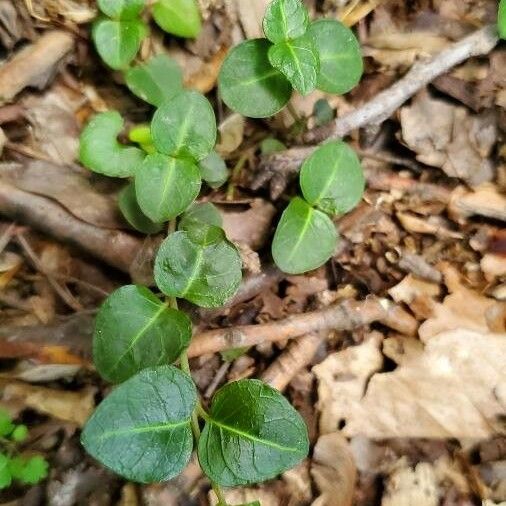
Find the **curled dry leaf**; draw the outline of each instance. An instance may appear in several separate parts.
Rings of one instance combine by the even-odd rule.
[[[425,90],[415,97],[411,104],[400,109],[400,118],[402,130],[402,137],[407,146],[417,154],[417,160],[429,165],[441,168],[448,176],[462,179],[472,186],[491,180],[493,176],[493,164],[489,157],[497,139],[497,129],[495,116],[488,113],[478,115],[470,114],[466,108],[453,105],[447,101],[431,97]]]
[[[228,155],[236,150],[241,145],[244,135],[245,117],[237,113],[233,113],[222,121],[218,127],[220,138],[220,142],[216,146],[216,151],[222,156]]]
[[[323,433],[333,431],[344,423],[343,433],[347,436],[363,435],[373,438],[406,437],[459,438],[488,438],[496,433],[499,416],[503,415],[506,401],[506,383],[502,371],[506,362],[506,334],[481,333],[462,328],[434,335],[426,345],[424,351],[392,372],[372,374],[380,368],[382,360],[378,339],[373,337],[362,344],[331,355],[313,370],[318,378],[319,408],[321,412],[321,429]],[[370,378],[364,393],[366,381]]]
[[[88,388],[75,392],[58,390],[44,387],[30,385],[20,382],[14,382],[3,380],[0,384],[2,391],[2,400],[6,402],[11,401],[16,401],[31,409],[43,414],[53,417],[62,421],[72,423],[82,427],[93,412],[95,405],[94,399],[95,389]]]
[[[482,216],[495,219],[506,222],[506,197],[503,193],[499,193],[497,186],[490,184],[483,184],[471,191],[467,191],[464,187],[457,187],[452,194],[449,209],[450,215],[457,220],[467,218],[474,215]]]
[[[352,506],[357,471],[352,454],[346,440],[341,434],[336,432],[320,436],[314,449],[313,460],[311,468],[311,474],[321,494],[316,500],[312,502],[312,506]]]

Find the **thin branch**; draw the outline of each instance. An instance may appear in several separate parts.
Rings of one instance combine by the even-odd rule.
[[[387,319],[391,311],[397,308],[384,299],[371,297],[363,301],[348,300],[324,309],[303,314],[291,316],[282,320],[265,324],[239,326],[228,328],[207,331],[195,336],[188,350],[188,357],[194,357],[219,352],[224,350],[257,345],[263,343],[280,341],[297,337],[307,334],[328,330],[351,330],[369,324],[374,321],[382,321]]]

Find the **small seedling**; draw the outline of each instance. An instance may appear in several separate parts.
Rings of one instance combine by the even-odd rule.
[[[126,70],[134,59],[139,51],[142,41],[148,35],[148,28],[142,18],[142,12],[146,6],[146,0],[97,0],[101,15],[93,24],[92,35],[97,51],[104,62],[113,69],[120,70]],[[192,38],[197,36],[201,28],[199,11],[195,0],[157,0],[151,7],[153,18],[162,30],[180,37]],[[156,73],[162,84],[165,80],[163,61],[155,61],[149,68],[139,70],[147,74]],[[127,70],[127,80],[135,91],[137,79],[142,79],[135,71],[132,76]]]
[[[0,489],[6,488],[10,486],[14,480],[22,484],[29,485],[33,485],[38,483],[46,477],[48,472],[48,463],[41,455],[29,456],[19,455],[17,447],[20,443],[24,442],[28,436],[28,428],[23,424],[14,424],[8,412],[0,409]]]
[[[219,86],[222,99],[232,109],[246,116],[257,118],[270,116],[281,110],[290,100],[293,88],[304,96],[316,88],[329,93],[341,94],[350,91],[359,81],[363,72],[363,65],[359,43],[351,30],[336,20],[326,19],[310,22],[307,9],[300,0],[273,0],[267,8],[263,22],[263,28],[266,39],[256,39],[243,42],[231,50],[224,62],[219,75]]]
[[[188,316],[177,307],[179,298],[210,309],[224,305],[238,290],[243,268],[237,248],[226,238],[219,211],[210,203],[195,203],[204,180],[213,189],[225,183],[229,171],[214,149],[217,135],[216,120],[212,106],[202,94],[183,89],[181,70],[168,56],[157,56],[135,67],[128,67],[145,32],[140,16],[145,0],[101,0],[98,4],[104,16],[94,28],[96,47],[108,65],[124,70],[125,83],[134,94],[157,108],[149,125],[136,125],[126,133],[123,118],[115,111],[100,113],[90,121],[81,134],[80,159],[85,166],[100,174],[129,180],[119,196],[119,206],[130,225],[146,234],[157,233],[168,224],[169,233],[156,254],[153,276],[162,298],[145,286],[129,285],[119,288],[105,300],[97,316],[93,341],[93,359],[100,376],[118,386],[102,402],[84,427],[82,442],[88,452],[107,467],[129,480],[145,483],[169,480],[186,467],[194,448],[221,506],[227,506],[220,487],[255,484],[275,477],[307,457],[309,446],[307,429],[300,415],[279,392],[259,381],[246,379],[223,385],[205,411],[190,373],[187,350],[191,342],[192,324]],[[331,93],[344,93],[357,83],[363,70],[359,46],[351,31],[335,20],[311,21],[301,0],[272,0],[263,19],[266,38],[247,41],[231,50],[220,73],[220,89],[225,103],[247,116],[262,117],[274,114],[288,102],[294,88],[305,95],[317,87]],[[337,232],[330,217],[348,212],[360,201],[365,182],[357,157],[351,148],[338,140],[321,146],[305,162],[299,175],[303,198],[295,196],[282,215],[272,246],[274,260],[287,273],[297,273],[316,268],[328,260],[336,248]],[[201,26],[194,0],[158,0],[151,11],[158,25],[180,36],[193,36]],[[261,151],[265,156],[286,148],[281,142],[273,138],[262,141]],[[260,506],[257,501],[241,506]]]

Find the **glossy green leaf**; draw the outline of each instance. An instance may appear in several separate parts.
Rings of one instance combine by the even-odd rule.
[[[102,59],[109,67],[119,70],[125,69],[135,57],[140,47],[142,40],[147,34],[147,29],[144,23],[140,20],[118,21],[105,18],[100,18],[93,23],[92,35],[97,51]]]
[[[337,235],[335,227],[330,218],[324,213],[311,207],[307,202],[297,196],[292,200],[283,213],[277,227],[272,244],[272,255],[277,266],[283,271],[290,274],[297,274],[309,271],[317,268],[324,264],[334,253],[337,242]]]
[[[271,137],[264,139],[261,143],[260,147],[262,156],[269,155],[278,152],[286,150],[286,145],[277,139]]]
[[[309,20],[308,11],[301,0],[273,0],[267,7],[263,21],[263,28],[265,36],[273,43],[277,43],[286,40],[298,38],[305,34],[309,24]]]
[[[300,184],[304,197],[308,203],[317,207],[330,214],[343,214],[354,208],[360,201],[364,192],[365,180],[359,159],[353,149],[341,141],[334,141],[325,144],[318,148],[303,163],[300,174]]]
[[[153,105],[158,106],[164,101],[172,98],[182,91],[183,87],[183,82],[182,71],[176,61],[166,55],[161,54],[153,57],[145,63],[128,69],[125,73],[125,80],[128,87],[134,94],[143,100]]]
[[[164,222],[176,217],[189,207],[198,195],[201,185],[200,171],[194,163],[188,160],[170,157],[158,153],[154,153],[147,156],[137,173],[135,179],[135,185],[137,201],[143,213],[154,222]]]
[[[195,91],[183,91],[170,100],[163,103],[154,114],[151,126],[151,131],[154,145],[159,152],[176,157],[188,158],[199,161],[205,158],[212,150],[216,141],[216,121],[213,109],[208,100],[201,94]]]
[[[97,0],[98,6],[101,12],[111,18],[119,20],[129,20],[134,19],[139,16],[145,6],[145,0]]]
[[[306,95],[315,89],[317,80],[317,76],[319,69],[319,59],[312,39],[309,35],[305,35],[296,39],[278,42],[271,47],[268,52],[269,60],[273,67],[282,72],[287,78],[295,89],[303,95]]]
[[[137,201],[135,186],[134,182],[132,182],[122,189],[118,197],[118,204],[121,211],[126,220],[132,227],[141,232],[147,234],[154,234],[161,231],[166,226],[162,223],[155,223],[143,213]]]
[[[14,423],[12,422],[12,418],[8,411],[4,409],[0,408],[0,437],[5,437],[12,433],[15,427]]]
[[[190,424],[190,417],[196,405],[197,395],[195,386],[190,377],[175,367],[165,365],[154,368],[145,369],[116,388],[97,408],[88,421],[81,436],[81,441],[88,453],[104,465],[128,480],[145,483],[165,481],[179,474],[187,464],[192,452],[193,440]]]
[[[82,131],[80,138],[80,145],[79,158],[82,164],[92,171],[113,177],[128,177],[133,175],[141,165],[145,155],[143,151],[133,146],[125,146],[119,143],[117,139],[118,134],[123,130],[124,122],[119,113],[115,111],[109,111],[94,116]]]
[[[307,456],[309,448],[307,429],[301,416],[278,391],[258,380],[240,380],[224,386],[214,396],[209,414],[198,445],[198,457],[204,473],[213,481],[224,486],[235,486],[261,482],[275,477],[284,471],[294,466]]]
[[[211,225],[217,227],[222,227],[222,217],[218,209],[211,202],[199,202],[191,205],[182,216],[178,226],[179,230],[189,230],[197,223]]]
[[[310,24],[309,33],[314,41],[320,62],[320,69],[318,75],[317,88],[328,93],[339,94],[347,93],[358,84],[363,73],[363,61],[360,46],[353,32],[343,24],[336,20],[328,19],[321,19]]]
[[[228,170],[224,161],[217,152],[213,150],[208,156],[199,162],[199,166],[202,178],[211,188],[216,189],[223,185],[228,180]]]
[[[242,43],[234,47],[227,56],[221,68],[218,80],[221,97],[227,106],[245,116],[256,118],[272,116],[281,110],[289,100],[292,94],[292,86],[283,74],[273,67],[269,61],[268,52],[271,45],[266,39],[253,39]]]
[[[10,459],[4,454],[0,454],[0,489],[6,488],[10,486],[12,481],[12,477],[11,472],[9,468]]]
[[[162,303],[148,288],[135,285],[127,285],[116,290],[106,298],[100,309],[96,319],[93,341],[93,353],[94,363],[101,376],[110,382],[119,383],[148,367],[174,362],[188,346],[191,338],[191,322],[185,313],[169,307],[166,303]]]
[[[201,29],[201,23],[199,9],[196,0],[158,0],[153,6],[152,11],[155,22],[165,31],[180,37],[193,38],[199,34]]]
[[[47,477],[49,465],[47,461],[42,456],[39,455],[28,458],[24,457],[16,457],[12,459],[9,464],[9,469],[12,475],[12,477],[24,484],[34,485],[38,483],[42,480]]]
[[[169,296],[184,298],[202,307],[218,307],[223,305],[234,295],[238,288],[241,280],[241,260],[237,249],[226,239],[222,230],[218,226],[194,227],[189,231],[179,231],[168,236],[161,245],[155,260],[154,275],[156,283],[162,292]]]
[[[502,39],[506,39],[506,0],[500,0],[498,14],[498,28],[499,34]]]

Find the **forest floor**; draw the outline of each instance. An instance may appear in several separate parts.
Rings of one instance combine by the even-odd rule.
[[[189,307],[197,333],[254,324],[258,343],[242,352],[202,353],[196,347],[191,362],[194,379],[206,401],[227,380],[259,377],[284,392],[307,421],[312,447],[310,457],[296,468],[261,486],[227,492],[232,504],[260,499],[262,506],[449,506],[494,505],[506,500],[506,57],[505,44],[489,45],[482,29],[463,62],[454,67],[442,58],[436,73],[401,91],[401,99],[393,100],[395,88],[379,96],[408,72],[443,53],[496,19],[497,0],[306,0],[312,15],[336,16],[355,29],[365,56],[365,77],[353,93],[337,97],[317,92],[291,99],[298,123],[285,111],[268,120],[250,120],[230,112],[219,100],[215,78],[228,48],[242,39],[257,37],[267,0],[200,0],[204,29],[194,42],[171,38],[154,28],[141,49],[141,59],[165,51],[182,64],[186,85],[207,94],[215,107],[220,135],[218,150],[231,170],[231,181],[220,190],[206,190],[201,199],[215,203],[222,212],[227,236],[241,247],[246,277],[238,294],[226,308],[210,312]],[[118,214],[116,198],[122,182],[99,177],[80,167],[77,158],[79,131],[93,113],[118,109],[130,125],[147,121],[152,109],[131,95],[119,75],[104,68],[89,40],[89,22],[96,16],[95,3],[73,0],[0,0],[0,152],[0,405],[31,430],[22,452],[44,454],[50,465],[48,478],[34,487],[13,486],[0,494],[0,505],[181,506],[213,504],[208,484],[195,461],[175,481],[142,487],[125,482],[87,457],[79,442],[80,428],[110,388],[94,371],[91,360],[91,337],[94,313],[109,292],[132,281],[149,284],[153,253],[162,238],[134,233]],[[301,276],[283,276],[270,262],[272,232],[288,197],[296,192],[297,157],[306,152],[299,137],[301,125],[309,129],[333,117],[340,118],[371,103],[378,105],[380,114],[344,129],[347,141],[358,151],[367,177],[367,190],[360,205],[337,223],[341,237],[338,251],[324,267]],[[279,155],[262,158],[260,143],[271,136],[292,149]],[[328,308],[341,316],[328,328]],[[289,335],[278,332],[292,316]],[[305,318],[310,311],[314,322],[308,328]]]

